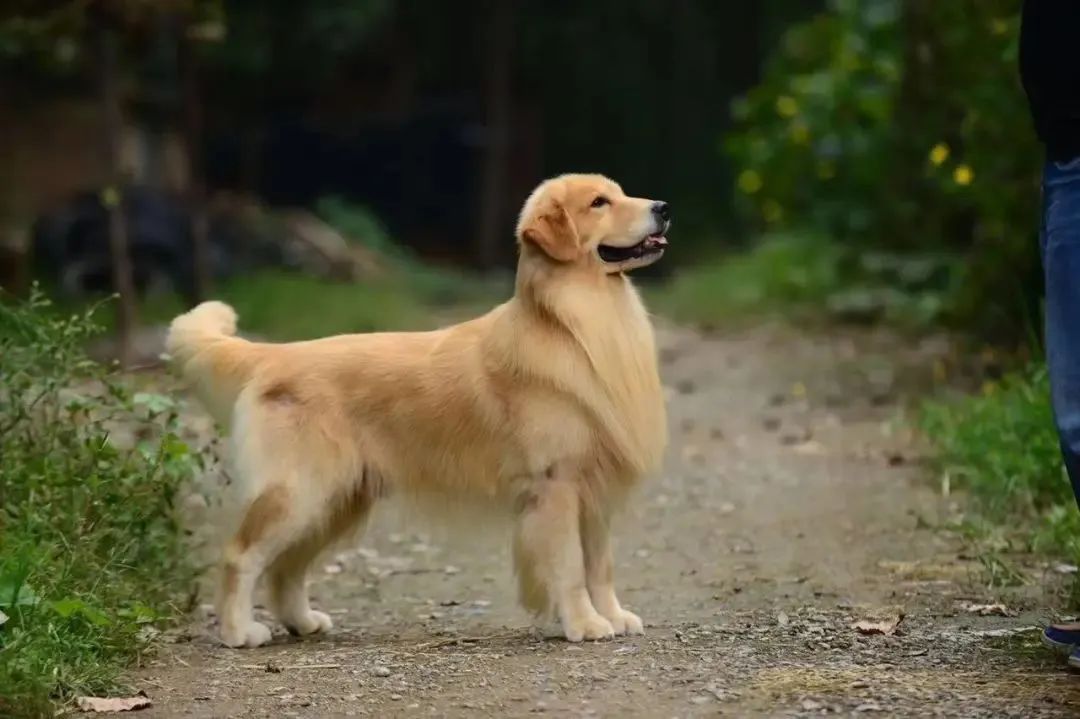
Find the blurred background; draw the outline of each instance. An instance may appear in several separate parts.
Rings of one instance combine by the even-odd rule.
[[[0,287],[20,295],[36,280],[62,303],[75,305],[115,292],[116,351],[130,362],[140,354],[139,332],[203,297],[221,296],[237,305],[249,330],[279,338],[430,324],[446,307],[484,304],[505,295],[514,263],[513,223],[522,199],[540,179],[566,171],[599,171],[617,178],[631,194],[667,199],[674,209],[673,249],[647,280],[656,307],[677,319],[711,327],[766,313],[810,313],[839,321],[956,328],[986,341],[1022,347],[1038,335],[1037,182],[1040,159],[1016,73],[1019,0],[767,0],[733,4],[704,0],[547,0],[351,0],[8,0],[0,25]]]

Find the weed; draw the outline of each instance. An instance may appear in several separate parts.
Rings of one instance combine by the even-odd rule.
[[[1064,470],[1053,422],[1045,366],[1037,366],[1008,377],[999,384],[987,384],[982,394],[957,400],[928,402],[923,408],[921,422],[925,434],[937,449],[935,462],[940,472],[947,473],[958,485],[970,489],[985,520],[1019,534],[1030,549],[1075,560],[1080,557],[1080,516]],[[992,577],[1005,578],[1010,573],[990,559]]]
[[[60,318],[36,292],[26,304],[0,307],[0,538],[0,716],[52,716],[55,704],[77,695],[115,691],[119,674],[145,650],[163,623],[178,616],[193,576],[172,507],[178,488],[199,468],[201,459],[178,438],[172,401],[156,395],[134,394],[83,355],[82,346],[95,330],[91,312]]]

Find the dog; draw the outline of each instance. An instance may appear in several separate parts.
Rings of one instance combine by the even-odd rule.
[[[516,229],[519,257],[513,297],[481,317],[437,331],[346,335],[286,344],[256,343],[235,336],[237,314],[222,302],[205,302],[172,321],[166,348],[209,412],[229,430],[242,510],[222,553],[218,614],[222,642],[231,647],[255,647],[270,642],[271,628],[253,620],[253,590],[264,574],[272,611],[291,633],[299,636],[331,629],[331,617],[310,607],[306,587],[307,569],[326,547],[362,528],[377,503],[388,497],[404,497],[410,510],[463,504],[485,516],[507,518],[513,526],[513,557],[522,605],[538,616],[556,616],[570,642],[644,633],[642,620],[619,603],[613,584],[609,523],[631,489],[659,466],[667,443],[666,414],[650,317],[626,273],[659,260],[665,252],[671,219],[667,203],[627,196],[616,182],[600,175],[570,174],[545,181],[526,199]]]

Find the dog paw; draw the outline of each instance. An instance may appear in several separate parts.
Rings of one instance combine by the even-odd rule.
[[[615,631],[611,623],[599,614],[594,614],[572,622],[564,622],[564,631],[566,639],[571,642],[579,642],[583,640],[602,640],[614,637]]]
[[[304,616],[297,621],[287,622],[286,627],[291,635],[299,636],[326,632],[333,628],[333,622],[330,616],[323,612],[315,610],[309,610]]]
[[[642,621],[638,615],[624,609],[619,609],[614,617],[608,617],[616,635],[641,635],[645,634]]]
[[[238,648],[245,647],[252,648],[261,646],[270,642],[272,634],[270,628],[260,622],[251,621],[236,628],[222,630],[221,637],[223,643],[229,647]]]

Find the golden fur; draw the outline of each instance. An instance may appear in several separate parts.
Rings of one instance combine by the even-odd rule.
[[[274,611],[291,632],[302,634],[329,629],[330,617],[309,607],[305,585],[307,566],[326,545],[361,525],[382,496],[462,503],[510,517],[514,523],[514,555],[523,605],[536,613],[555,612],[571,642],[642,631],[641,619],[621,607],[613,589],[608,520],[624,494],[659,463],[666,444],[666,421],[652,330],[644,305],[623,271],[655,261],[663,248],[616,262],[602,261],[597,246],[623,250],[655,241],[668,225],[652,201],[627,197],[615,183],[598,175],[567,175],[544,182],[525,203],[517,231],[520,255],[514,297],[480,318],[433,332],[357,334],[286,344],[255,343],[236,337],[236,313],[222,302],[206,302],[173,320],[166,347],[214,417],[230,428],[243,503],[237,531],[224,548],[219,613],[222,641],[231,646],[257,646],[270,640],[270,629],[252,619],[252,591],[265,572]]]

